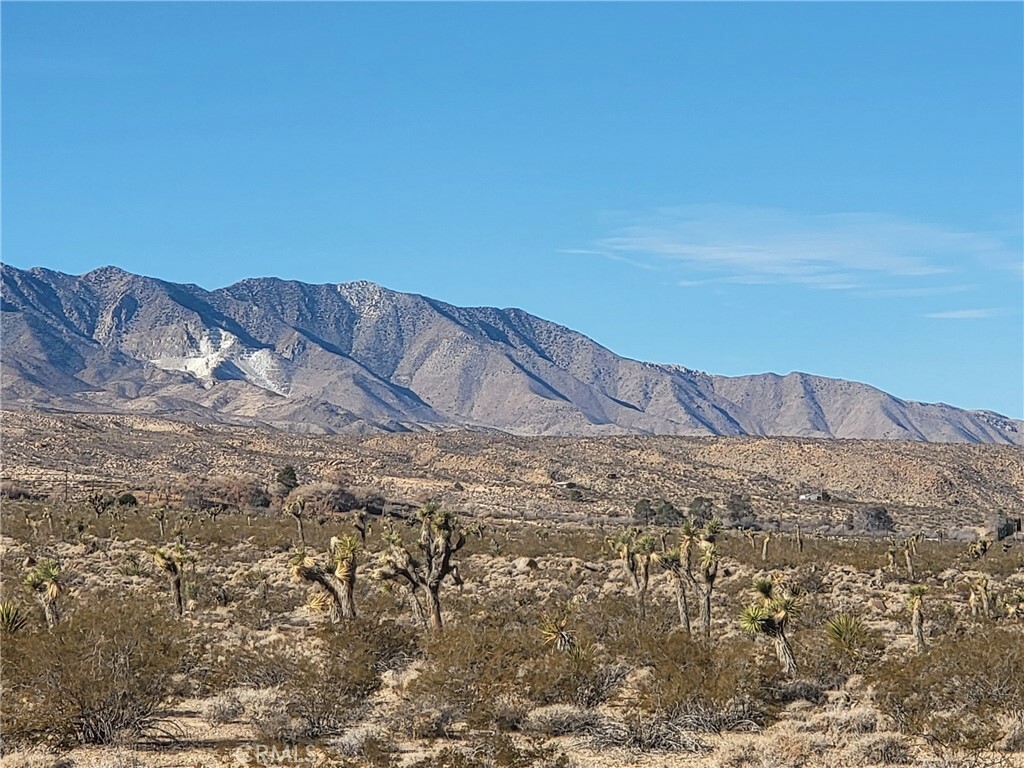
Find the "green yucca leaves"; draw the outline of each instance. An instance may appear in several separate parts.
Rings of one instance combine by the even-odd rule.
[[[2,601],[0,604],[0,633],[11,635],[25,627],[28,618],[21,611],[20,607],[12,601]]]
[[[854,614],[844,613],[831,617],[825,622],[824,629],[826,636],[830,642],[848,651],[852,651],[863,645],[867,637],[867,629],[862,619]]]

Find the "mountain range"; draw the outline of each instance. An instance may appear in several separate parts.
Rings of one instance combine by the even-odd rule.
[[[2,403],[8,409],[139,413],[215,422],[267,425],[292,431],[340,433],[490,428],[520,435],[759,435],[981,443],[1024,444],[1024,423],[995,413],[901,400],[865,384],[799,373],[723,377],[672,365],[646,363],[620,357],[584,335],[516,309],[460,308],[423,296],[392,291],[369,282],[316,285],[270,278],[248,279],[211,292],[192,284],[174,284],[106,266],[78,277],[38,267],[25,271],[3,264],[0,322]]]

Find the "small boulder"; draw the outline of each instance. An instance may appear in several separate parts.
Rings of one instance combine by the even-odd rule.
[[[513,564],[516,572],[521,574],[538,569],[538,563],[532,558],[524,556],[515,560]]]

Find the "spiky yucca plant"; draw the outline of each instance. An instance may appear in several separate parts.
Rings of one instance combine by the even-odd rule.
[[[862,618],[854,614],[846,613],[833,616],[825,621],[824,630],[827,638],[830,642],[848,652],[855,652],[865,641],[867,637],[867,629]]]
[[[55,560],[47,559],[37,564],[27,575],[24,582],[25,586],[34,592],[43,609],[47,626],[52,629],[59,619],[58,601],[64,590],[64,585],[61,568]]]
[[[789,621],[799,613],[801,606],[801,599],[787,590],[779,590],[772,579],[761,577],[754,580],[754,587],[760,597],[759,601],[752,604],[742,611],[739,618],[740,627],[747,633],[755,636],[759,634],[767,636],[774,642],[776,653],[785,675],[791,676],[796,673],[797,667],[793,652],[785,633]]]
[[[567,629],[570,617],[569,609],[552,614],[547,614],[542,617],[539,627],[540,632],[546,645],[550,645],[560,652],[570,652],[578,646],[574,631]]]
[[[27,623],[27,617],[22,613],[19,605],[12,601],[6,600],[0,602],[0,633],[11,635],[22,629]]]

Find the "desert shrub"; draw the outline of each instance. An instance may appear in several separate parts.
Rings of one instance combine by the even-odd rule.
[[[877,732],[879,721],[878,713],[872,708],[865,706],[856,706],[848,708],[843,708],[828,714],[827,721],[830,728],[841,734],[847,734],[862,735]]]
[[[883,506],[867,506],[852,510],[847,514],[845,525],[848,530],[857,533],[865,533],[873,535],[889,534],[895,531],[895,524],[887,508]]]
[[[418,689],[411,695],[403,695],[401,704],[393,716],[391,724],[397,733],[409,738],[418,739],[447,738],[451,736],[454,725],[465,715],[465,709],[448,700],[442,695],[436,692]]]
[[[607,701],[621,684],[629,670],[627,666],[602,659],[585,647],[583,652],[573,654],[548,650],[527,661],[522,665],[518,678],[523,690],[532,701],[540,705],[559,704],[568,704],[586,708],[595,707]]]
[[[332,740],[331,745],[344,757],[362,758],[372,765],[381,762],[379,758],[394,752],[395,748],[389,739],[382,725],[378,723],[364,723],[348,729],[340,736]]]
[[[624,720],[604,717],[589,733],[589,741],[595,748],[621,748],[637,753],[664,752],[681,752],[700,753],[709,751],[710,747],[698,738],[686,724],[678,719],[664,713],[654,716],[632,713]]]
[[[239,719],[251,727],[253,738],[264,743],[293,743],[298,740],[303,729],[291,712],[290,702],[287,695],[280,687],[240,689],[235,693],[241,710]]]
[[[36,500],[44,497],[39,494],[34,493],[15,481],[5,480],[0,482],[0,498],[11,500]]]
[[[690,729],[713,731],[755,727],[766,719],[770,707],[768,666],[760,662],[760,652],[748,638],[725,638],[713,646],[674,631],[659,638],[639,636],[637,650],[650,673],[638,683],[638,693],[633,703],[640,712],[666,717],[675,722],[684,721]]]
[[[540,633],[528,626],[524,617],[510,606],[502,610],[498,610],[451,625],[440,635],[429,639],[425,646],[426,663],[422,672],[404,691],[410,700],[422,699],[426,702],[421,708],[427,708],[435,696],[441,697],[449,706],[470,717],[474,726],[488,727],[495,721],[500,698],[514,692],[520,666],[532,657],[545,653]]]
[[[1024,656],[1021,652],[1023,634],[1015,628],[971,627],[961,632],[948,634],[931,643],[924,651],[910,658],[894,658],[872,669],[867,679],[875,688],[880,709],[895,721],[901,732],[923,737],[931,743],[949,748],[988,749],[1004,735],[998,725],[1000,716],[1024,709]]]
[[[728,528],[738,528],[760,530],[761,526],[755,513],[749,497],[743,494],[732,493],[727,501],[726,508],[721,515],[722,523]]]
[[[408,768],[492,768],[497,765],[506,768],[567,768],[570,764],[567,757],[553,748],[539,744],[518,744],[505,734],[496,733],[475,741],[465,748],[450,746],[444,748],[436,754],[411,764]]]
[[[5,704],[0,719],[5,736],[15,742],[46,742],[62,746],[77,743],[105,744],[130,741],[159,730],[162,724],[161,702],[172,689],[172,676],[179,668],[183,654],[183,628],[155,606],[102,597],[78,604],[76,610],[50,632],[40,629],[18,633],[6,640],[1,661]]]
[[[137,497],[130,492],[125,492],[116,497],[116,503],[122,507],[138,507],[139,503]]]
[[[538,707],[528,712],[523,724],[523,730],[552,737],[568,735],[578,735],[590,732],[598,726],[603,718],[595,710],[567,704],[554,704]]]
[[[312,512],[337,513],[346,512],[357,508],[359,502],[355,496],[342,486],[330,483],[315,483],[296,487],[288,494],[286,503],[300,502],[306,505],[306,510]]]
[[[233,722],[243,715],[244,710],[237,690],[231,690],[219,694],[205,701],[201,707],[201,715],[206,722],[212,725],[221,725]]]
[[[365,709],[367,699],[381,686],[381,672],[405,665],[417,652],[417,638],[412,631],[390,620],[367,616],[304,636],[301,647],[283,641],[264,645],[212,645],[210,652],[197,659],[191,674],[197,690],[207,694],[221,692],[241,696],[240,691],[274,691],[277,700],[267,713],[266,736],[280,730],[278,740],[311,739],[339,733]],[[281,717],[270,717],[275,709],[282,713]]]
[[[845,750],[845,756],[855,765],[892,765],[907,764],[911,762],[909,750],[903,738],[899,734],[891,733],[873,733],[859,738],[851,742]]]

